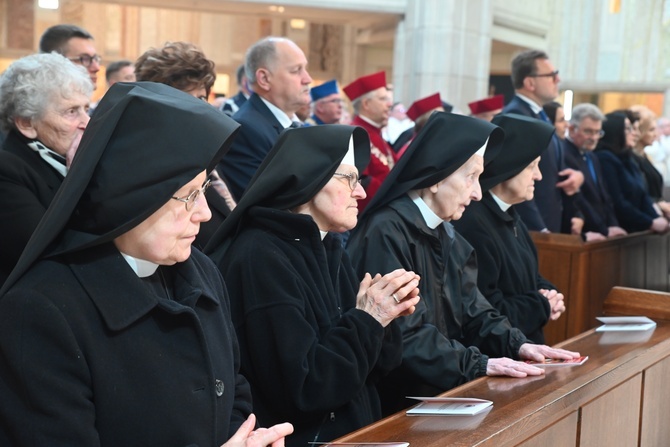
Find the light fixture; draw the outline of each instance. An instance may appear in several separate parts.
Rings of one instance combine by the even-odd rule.
[[[566,90],[564,93],[564,100],[563,105],[565,120],[568,121],[571,119],[573,103],[573,99],[574,93],[572,90]]]
[[[303,19],[291,19],[290,22],[290,27],[293,29],[297,29],[302,30],[306,28],[306,21]]]
[[[48,9],[55,10],[59,8],[59,0],[38,0],[38,6],[43,9]]]
[[[268,7],[271,12],[274,12],[283,13],[285,9],[284,6],[272,5],[271,5]]]

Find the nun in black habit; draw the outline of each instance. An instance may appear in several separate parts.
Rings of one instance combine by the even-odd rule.
[[[538,268],[537,252],[529,233],[513,206],[533,198],[535,181],[542,179],[538,165],[541,153],[547,147],[554,131],[553,126],[536,119],[514,114],[505,114],[494,117],[492,123],[502,128],[505,136],[501,154],[489,163],[480,177],[482,200],[470,204],[462,218],[454,222],[454,228],[474,247],[477,257],[478,277],[477,281],[478,289],[495,308],[508,318],[513,326],[519,329],[534,343],[544,344],[543,328],[550,319],[556,320],[565,309],[562,294],[556,291],[556,287],[540,275]]]
[[[248,383],[239,373],[239,354],[222,277],[208,258],[191,247],[201,223],[212,215],[203,197],[207,176],[229,146],[238,125],[206,103],[165,85],[149,83],[123,84],[115,84],[103,98],[82,139],[70,171],[0,294],[0,445],[27,446],[119,446],[142,445],[179,446],[260,446],[278,442],[291,431],[290,424],[255,431]]]
[[[496,126],[478,119],[439,112],[433,115],[384,182],[362,217],[362,222],[353,233],[347,248],[357,271],[385,271],[402,268],[414,271],[422,277],[421,300],[413,314],[398,321],[403,333],[403,364],[386,379],[379,389],[385,411],[391,413],[409,405],[404,396],[427,396],[434,395],[483,375],[506,375],[516,377],[543,374],[542,369],[506,357],[543,360],[545,356],[569,358],[575,354],[542,346],[534,345],[487,301],[477,289],[477,269],[475,251],[454,229],[449,221],[459,219],[470,201],[482,198],[478,180],[485,163],[496,158],[503,139],[503,131]]]
[[[383,276],[361,275],[363,282],[355,274],[337,233],[352,229],[357,221],[357,201],[366,196],[358,177],[369,159],[369,140],[364,129],[350,126],[330,125],[286,130],[263,162],[238,205],[210,241],[207,251],[220,268],[233,296],[231,300],[233,319],[240,344],[242,372],[250,381],[256,414],[263,425],[286,419],[295,426],[295,434],[287,438],[287,445],[304,447],[309,442],[330,441],[381,418],[381,412],[375,384],[380,377],[399,364],[402,350],[399,329],[391,322],[395,317],[411,313],[418,301],[418,277],[412,272],[397,270]]]

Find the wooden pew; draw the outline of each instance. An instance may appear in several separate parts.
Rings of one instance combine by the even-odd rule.
[[[520,379],[491,377],[479,378],[442,395],[456,397],[475,397],[491,400],[494,404],[490,412],[470,417],[407,416],[401,412],[341,438],[338,442],[369,442],[402,441],[409,442],[411,447],[474,446],[508,447],[625,446],[655,447],[669,445],[670,425],[667,420],[670,410],[670,334],[670,294],[614,287],[603,305],[607,314],[639,315],[646,314],[658,322],[656,329],[641,333],[606,333],[590,330],[565,342],[560,345],[590,357],[582,366],[548,368],[545,376]]]
[[[545,328],[546,343],[552,345],[588,330],[596,325],[595,317],[602,315],[604,299],[613,286],[623,286],[662,291],[670,291],[670,234],[660,235],[649,232],[642,232],[604,241],[584,242],[579,236],[551,233],[530,232],[538,250],[539,267],[541,274],[556,285],[566,298],[566,312],[559,320],[549,323]]]

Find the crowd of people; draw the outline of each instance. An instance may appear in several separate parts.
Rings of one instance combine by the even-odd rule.
[[[670,123],[642,105],[605,114],[594,104],[575,105],[568,121],[558,98],[559,73],[544,51],[521,51],[510,63],[515,96],[505,105],[503,94],[470,102],[470,116],[459,114],[437,93],[416,100],[407,108],[395,102],[385,72],[367,74],[343,86],[335,78],[314,87],[304,51],[287,37],[265,37],[251,46],[235,76],[240,92],[214,106],[207,102],[216,78],[215,66],[195,44],[174,41],[148,50],[135,61],[118,61],[106,67],[107,92],[97,104],[89,102],[102,64],[92,34],[74,25],[55,25],[42,35],[39,53],[16,60],[0,77],[0,191],[4,192],[0,237],[0,445],[304,446],[333,440],[410,405],[405,396],[433,396],[480,376],[527,377],[544,373],[524,360],[571,359],[580,354],[545,345],[543,328],[567,309],[564,294],[541,275],[530,231],[571,233],[589,242],[646,230],[668,232],[670,204],[663,199],[663,187],[670,183]]]

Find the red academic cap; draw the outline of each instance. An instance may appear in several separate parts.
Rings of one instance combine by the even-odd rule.
[[[367,93],[382,87],[386,87],[387,85],[384,71],[379,72],[361,77],[352,82],[342,89],[352,102],[353,101]]]
[[[426,113],[436,109],[442,107],[442,103],[439,92],[429,96],[418,100],[413,103],[407,111],[407,115],[412,121],[416,121],[419,117]]]
[[[504,95],[502,94],[497,95],[469,103],[468,105],[473,115],[489,112],[501,109],[504,107]]]

